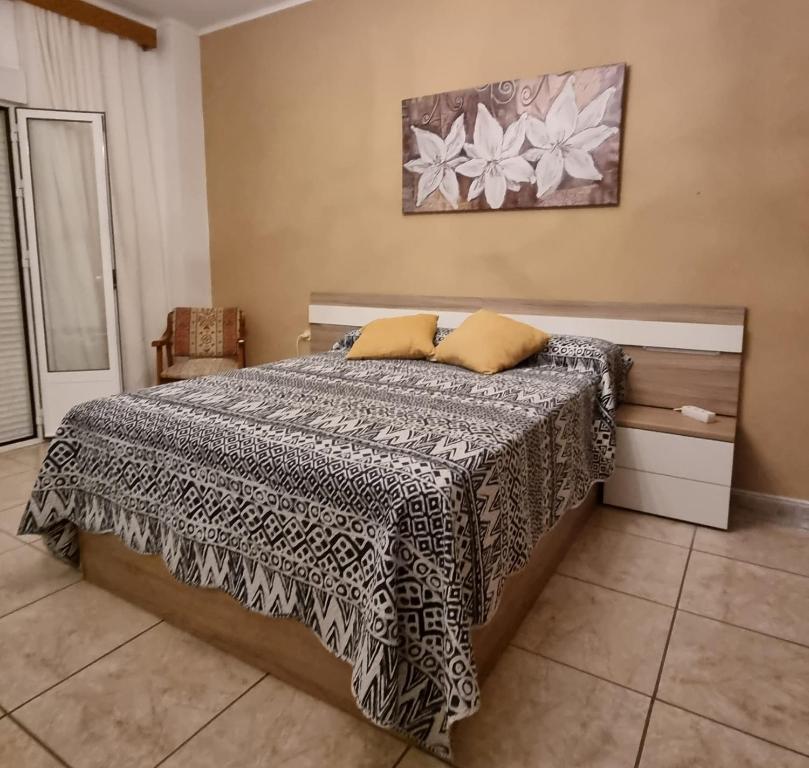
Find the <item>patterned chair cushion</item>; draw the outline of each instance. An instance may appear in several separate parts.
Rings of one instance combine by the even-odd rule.
[[[229,358],[213,358],[192,358],[174,363],[162,372],[162,377],[169,379],[189,379],[221,373],[239,368],[236,360]]]
[[[200,358],[235,356],[238,352],[238,340],[240,336],[240,311],[236,308],[198,308],[178,307],[173,312],[172,342],[174,355],[181,357]]]

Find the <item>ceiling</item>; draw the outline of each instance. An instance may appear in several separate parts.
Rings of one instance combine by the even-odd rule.
[[[93,4],[106,8],[148,24],[153,24],[163,19],[171,18],[184,22],[201,33],[208,32],[300,4],[309,0],[109,0],[90,0]]]

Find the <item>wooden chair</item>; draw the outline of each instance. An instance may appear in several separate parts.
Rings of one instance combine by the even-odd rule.
[[[162,336],[150,344],[156,349],[156,383],[160,384],[214,374],[245,367],[245,321],[243,312],[237,308],[197,308],[177,307],[168,314],[166,330]]]

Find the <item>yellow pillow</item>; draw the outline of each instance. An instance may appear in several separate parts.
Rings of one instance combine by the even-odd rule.
[[[434,352],[434,338],[437,325],[438,316],[434,314],[418,314],[414,315],[377,319],[366,325],[346,356],[350,359],[426,359]]]
[[[463,367],[479,373],[492,374],[513,367],[526,358],[538,352],[547,342],[549,335],[538,329],[482,308],[469,317],[436,347],[433,360]]]

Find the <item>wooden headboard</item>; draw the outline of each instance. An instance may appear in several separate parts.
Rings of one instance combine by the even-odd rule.
[[[485,307],[556,334],[583,335],[606,339],[621,345],[635,362],[630,373],[625,403],[669,409],[684,404],[699,405],[724,416],[737,416],[746,309],[741,307],[530,300],[391,295],[312,293],[309,309],[312,352],[325,351],[346,332],[379,317],[429,311],[438,313],[440,327],[456,327],[472,312]]]

